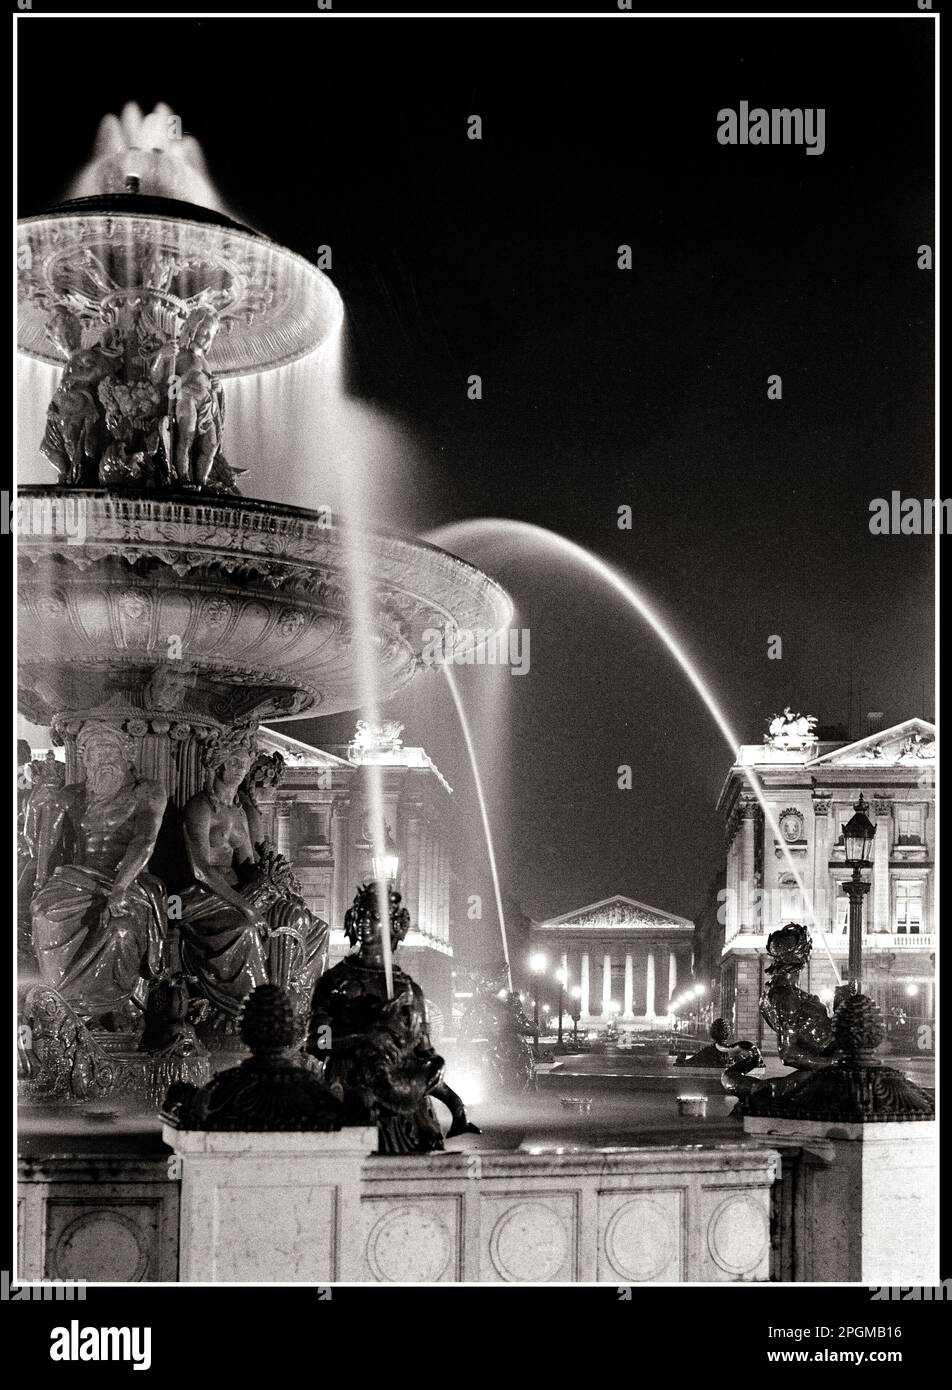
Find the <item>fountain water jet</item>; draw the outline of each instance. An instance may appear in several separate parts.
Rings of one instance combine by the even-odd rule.
[[[522,542],[533,541],[558,552],[577,565],[593,573],[623,598],[651,628],[671,653],[701,698],[735,758],[740,742],[690,656],[631,581],[620,574],[607,563],[584,548],[553,531],[529,523],[497,518],[482,518],[445,525],[427,533],[432,543],[457,545],[463,540],[501,531]],[[745,776],[769,826],[775,835],[809,916],[811,928],[818,932],[838,984],[842,983],[841,976],[830,950],[826,935],[817,921],[812,899],[781,832],[775,816],[752,771],[745,769]]]
[[[479,806],[493,886],[509,990],[513,989],[513,983],[507,935],[500,883],[489,816],[471,732],[456,680],[451,665],[445,664],[442,669],[448,684],[459,720],[471,767]]]

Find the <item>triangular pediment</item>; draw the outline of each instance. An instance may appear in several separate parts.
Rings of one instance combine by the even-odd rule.
[[[912,718],[886,730],[882,730],[834,750],[806,764],[808,768],[862,767],[879,766],[918,766],[935,763],[935,726],[920,718]]]
[[[640,902],[624,895],[614,895],[603,900],[583,906],[562,915],[534,923],[535,928],[565,927],[594,928],[624,927],[629,928],[685,927],[693,930],[693,924],[686,918]]]
[[[280,752],[289,768],[301,767],[314,768],[348,768],[352,765],[344,759],[266,726],[262,726],[258,732],[258,747],[267,752]]]

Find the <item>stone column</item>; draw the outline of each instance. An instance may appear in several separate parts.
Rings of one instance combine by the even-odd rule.
[[[277,851],[285,857],[288,861],[293,863],[292,824],[294,805],[292,801],[284,799],[278,799],[275,809],[275,842]]]
[[[813,903],[817,921],[824,931],[832,932],[835,921],[835,897],[829,866],[832,851],[831,834],[831,793],[817,789],[812,795],[814,818],[813,863]]]
[[[401,875],[405,897],[405,905],[410,914],[411,922],[415,927],[418,923],[420,912],[421,886],[421,818],[422,808],[419,803],[411,803],[407,810],[406,835],[406,862],[403,866]]]
[[[645,1016],[650,1020],[655,1017],[655,955],[653,950],[648,950],[646,964],[646,993]]]
[[[759,931],[759,924],[753,920],[755,857],[756,818],[758,807],[756,800],[751,797],[741,798],[741,826],[740,883],[739,887],[740,901],[740,916],[741,930],[748,933]]]
[[[590,958],[588,952],[582,952],[580,960],[581,1013],[586,1017],[591,1016],[590,999]]]
[[[893,806],[889,798],[873,797],[872,818],[877,826],[873,849],[870,894],[864,905],[864,934],[879,933],[888,933],[892,931],[890,891],[889,859],[891,854],[893,831]]]
[[[628,1019],[633,1018],[633,957],[631,953],[626,953],[624,965],[624,987],[623,1018]]]
[[[610,953],[605,952],[603,956],[602,1001],[602,1014],[607,1020],[609,1016],[609,1007],[612,995],[612,966]]]
[[[669,997],[674,996],[677,988],[678,973],[677,958],[675,952],[669,950],[668,975],[668,987]]]
[[[348,846],[349,800],[345,795],[339,795],[334,798],[331,809],[330,835],[334,864],[333,892],[330,900],[331,922],[332,928],[342,928],[344,914],[349,903],[348,890],[352,894],[354,890],[348,883],[349,861]]]

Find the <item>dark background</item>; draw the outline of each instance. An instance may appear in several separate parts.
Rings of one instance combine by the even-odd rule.
[[[89,155],[99,117],[128,101],[167,101],[199,139],[226,203],[259,229],[309,255],[323,242],[334,247],[333,277],[346,302],[354,390],[414,431],[428,466],[394,523],[420,530],[465,517],[496,516],[534,521],[589,547],[639,582],[696,657],[741,738],[759,743],[767,718],[788,704],[832,724],[853,721],[875,708],[890,722],[932,713],[933,545],[931,538],[870,536],[871,498],[932,496],[933,276],[916,268],[916,247],[932,240],[933,25],[914,21],[483,21],[88,21],[20,24],[19,210],[26,213],[57,199]],[[509,588],[532,638],[532,673],[508,680],[509,728],[480,726],[491,779],[505,889],[532,915],[554,914],[618,892],[691,916],[724,852],[714,804],[731,757],[703,706],[652,634],[592,582],[503,546],[466,554]],[[466,762],[437,677],[384,712],[406,719],[406,743],[423,743],[460,794],[460,894],[486,889]],[[826,107],[826,152],[818,158],[799,148],[722,148],[715,139],[717,110],[744,100],[768,107]],[[352,717],[285,728],[322,744],[348,737]],[[783,402],[766,400],[768,374],[783,375]],[[616,767],[633,765],[634,790],[616,790]],[[467,400],[466,376],[481,373],[485,399]],[[616,269],[618,244],[633,246],[634,270]],[[469,114],[483,116],[483,141],[465,139]],[[769,635],[783,636],[783,660],[766,660]],[[633,530],[617,530],[619,505],[634,507]]]

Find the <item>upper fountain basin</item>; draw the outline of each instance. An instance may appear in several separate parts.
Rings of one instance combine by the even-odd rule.
[[[309,261],[220,213],[187,202],[135,193],[114,193],[72,200],[18,222],[18,346],[25,354],[60,367],[64,359],[47,334],[51,315],[65,306],[82,324],[85,348],[99,341],[106,327],[128,313],[147,314],[153,321],[158,340],[197,307],[214,309],[223,328],[208,353],[210,369],[224,378],[273,369],[311,353],[339,327],[344,313],[341,298],[331,281]]]

